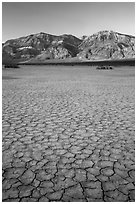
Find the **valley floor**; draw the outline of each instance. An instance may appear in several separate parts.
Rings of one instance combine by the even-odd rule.
[[[106,202],[135,201],[135,98],[135,67],[116,67],[112,70],[98,70],[94,67],[36,66],[21,66],[21,69],[3,69],[2,94],[2,121],[3,141],[2,145],[3,149],[2,171],[3,175],[3,193],[2,197],[4,202],[14,202],[19,201],[36,202],[53,201],[88,202],[102,201]]]

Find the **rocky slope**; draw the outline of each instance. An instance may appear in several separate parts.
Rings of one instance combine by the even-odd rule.
[[[124,58],[125,59],[130,58],[134,58],[135,56],[135,37],[133,36],[122,34],[116,32],[110,31],[101,31],[89,37],[85,37],[82,43],[80,44],[79,49],[81,50],[78,55],[79,58],[92,60],[107,59],[120,59]]]
[[[37,33],[39,34],[28,35],[30,36],[22,37],[17,39],[9,40],[4,43],[2,48],[3,50],[3,59],[5,60],[6,56],[10,56],[12,60],[13,59],[19,61],[25,61],[33,58],[37,58],[38,60],[55,59],[55,58],[62,59],[76,56],[78,52],[79,52],[78,47],[82,41],[74,36],[70,35],[65,35],[57,36],[44,33]]]
[[[135,37],[128,35],[126,35],[111,31],[101,31],[88,37],[84,36],[80,39],[72,35],[63,35],[57,36],[44,33],[33,34],[28,36],[10,40],[6,41],[2,46],[2,51],[3,63],[7,61],[15,61],[19,62],[35,60],[41,62],[43,62],[48,59],[61,59],[72,58],[77,57],[77,59],[88,60],[112,59],[120,59],[135,58]]]

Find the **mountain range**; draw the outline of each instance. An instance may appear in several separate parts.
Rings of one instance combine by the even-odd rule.
[[[27,36],[9,40],[2,44],[2,61],[4,65],[7,61],[26,62],[45,62],[46,60],[61,59],[71,59],[75,58],[82,61],[86,60],[104,60],[108,59],[110,60],[128,59],[135,58],[135,37],[130,35],[122,34],[117,32],[111,31],[101,31],[89,36],[84,36],[80,39],[72,35],[68,35],[66,34],[58,36],[49,34],[42,32],[36,34],[32,34]]]

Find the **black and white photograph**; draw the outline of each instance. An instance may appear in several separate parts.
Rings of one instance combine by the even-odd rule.
[[[135,202],[135,2],[131,1],[111,2],[82,2],[64,1],[60,2],[44,1],[39,2],[33,1],[16,2],[1,1],[2,13],[2,74],[1,78],[2,84],[2,151],[2,202],[127,202]]]

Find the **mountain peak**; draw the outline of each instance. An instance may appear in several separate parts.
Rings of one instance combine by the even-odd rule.
[[[130,58],[134,58],[135,56],[135,38],[132,36],[127,35],[112,31],[113,30],[103,30],[105,31],[100,31],[90,36],[85,38],[80,45],[79,48],[82,51],[79,53],[79,57],[82,58],[86,58],[90,60],[99,59],[113,59]]]

